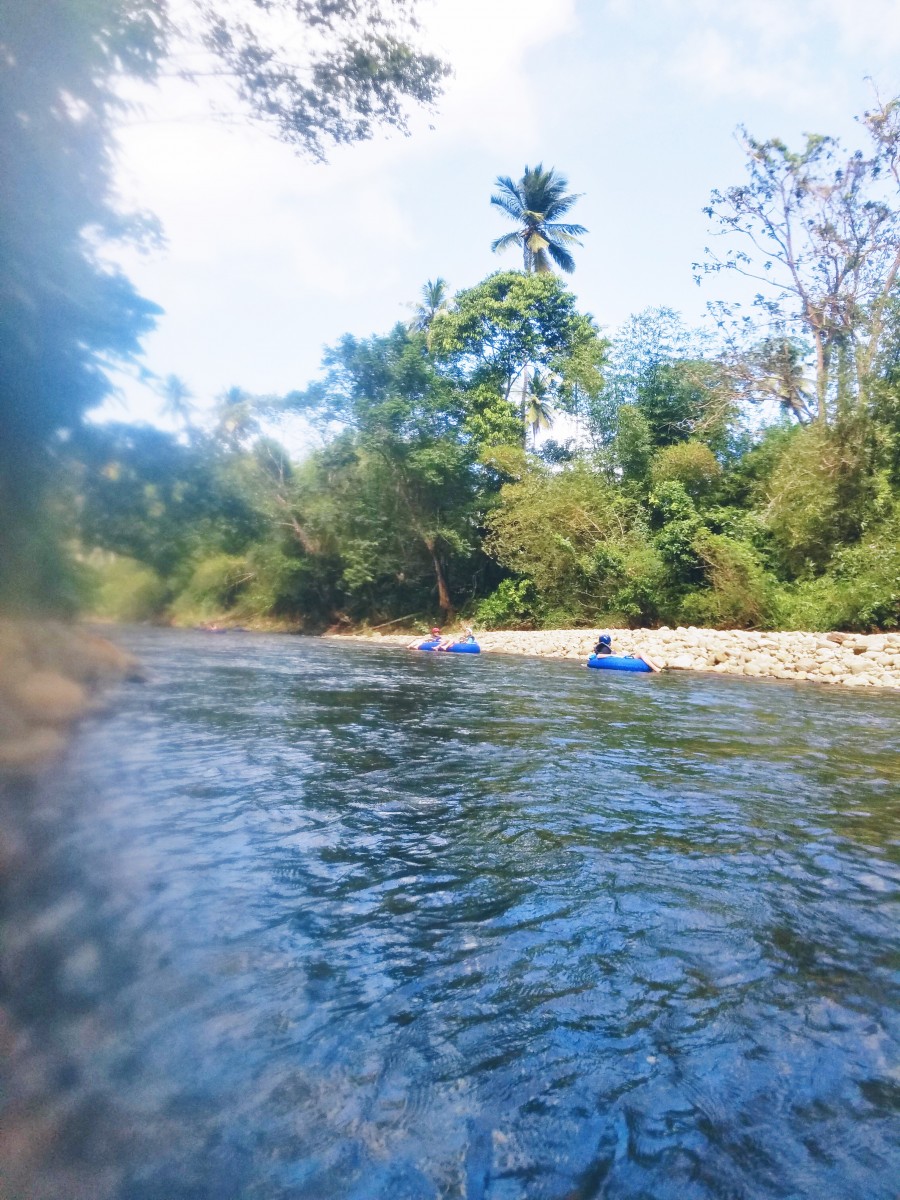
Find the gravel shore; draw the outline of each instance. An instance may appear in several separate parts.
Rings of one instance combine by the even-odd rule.
[[[554,630],[476,632],[476,637],[483,651],[585,661],[600,631],[612,635],[614,652],[622,654],[646,653],[666,668],[789,680],[801,680],[854,687],[900,688],[900,632],[868,635],[843,633],[765,632],[664,627],[657,629]],[[376,644],[406,646],[411,639],[410,634],[326,635],[341,640],[359,639]]]

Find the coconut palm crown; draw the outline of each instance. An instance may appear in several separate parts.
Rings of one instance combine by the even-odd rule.
[[[501,209],[521,227],[496,239],[490,247],[495,252],[500,252],[515,244],[522,244],[525,270],[538,272],[552,270],[550,259],[562,270],[570,274],[574,269],[575,263],[568,246],[581,244],[578,238],[589,231],[581,225],[560,223],[558,218],[564,216],[579,198],[578,194],[567,193],[568,179],[553,168],[545,170],[540,162],[535,168],[526,167],[522,177],[517,183],[509,177],[499,176],[496,181],[497,192],[491,197],[491,203]]]
[[[553,423],[553,411],[551,403],[551,390],[549,381],[536,369],[528,384],[528,388],[525,400],[524,422],[531,430],[533,444],[536,448],[538,435],[541,431],[550,429]]]
[[[428,333],[435,317],[448,310],[450,297],[447,282],[441,276],[427,281],[420,290],[420,299],[413,307],[413,316],[408,325],[411,330]]]

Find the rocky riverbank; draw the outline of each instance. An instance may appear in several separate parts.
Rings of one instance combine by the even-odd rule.
[[[81,718],[98,709],[104,687],[125,678],[142,677],[138,660],[114,644],[78,626],[55,621],[0,619],[0,772],[28,774],[57,757],[66,746],[68,729]]]
[[[869,686],[900,689],[900,632],[872,635],[834,633],[725,631],[697,628],[605,629],[611,634],[615,652],[625,654],[645,653],[669,669],[701,671],[785,680],[801,680],[854,687]],[[597,631],[590,630],[480,631],[476,635],[483,651],[579,660],[584,661],[596,640]],[[352,636],[381,644],[407,645],[411,635],[375,635],[331,635],[345,640]]]

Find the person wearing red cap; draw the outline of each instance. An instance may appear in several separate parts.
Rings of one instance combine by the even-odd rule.
[[[441,635],[441,629],[438,627],[432,627],[429,636],[424,639],[416,639],[407,646],[407,649],[420,649],[425,646],[429,646],[433,648],[433,643],[440,641]]]

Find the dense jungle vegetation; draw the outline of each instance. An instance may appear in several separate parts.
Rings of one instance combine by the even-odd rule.
[[[369,338],[346,334],[326,355],[320,378],[282,396],[257,396],[236,386],[219,398],[214,418],[196,414],[187,385],[172,376],[163,385],[179,431],[83,420],[108,391],[107,364],[134,357],[157,314],[97,253],[98,237],[147,234],[114,210],[109,198],[108,130],[116,103],[106,81],[122,71],[153,76],[173,35],[164,4],[143,0],[42,3],[54,12],[58,46],[35,46],[32,16],[3,5],[2,144],[17,170],[2,194],[2,412],[3,598],[6,605],[87,611],[122,620],[282,620],[310,630],[338,623],[409,624],[461,612],[493,628],[657,623],[766,628],[894,628],[900,618],[900,99],[879,102],[859,119],[863,148],[848,152],[830,137],[809,137],[799,150],[744,134],[746,177],[710,199],[706,212],[724,250],[694,267],[725,295],[739,277],[752,281],[750,304],[713,304],[708,329],[692,329],[667,308],[645,310],[612,334],[579,308],[566,282],[588,230],[565,221],[576,201],[563,174],[542,165],[497,180],[491,203],[513,224],[491,249],[515,252],[517,269],[502,269],[451,296],[443,279],[428,280],[408,322]],[[323,144],[369,136],[353,105],[377,122],[402,125],[402,102],[434,99],[444,67],[388,29],[354,75],[358,92],[346,92],[347,56],[318,73],[319,107],[298,82],[296,110],[258,66],[261,52],[218,9],[207,11],[209,45],[236,75],[240,97],[304,152],[321,156]],[[282,445],[284,422],[314,429],[316,449],[293,459]],[[310,0],[296,19],[340,24],[327,0]],[[351,6],[393,20],[395,4]],[[336,45],[351,46],[354,33],[335,29]]]

